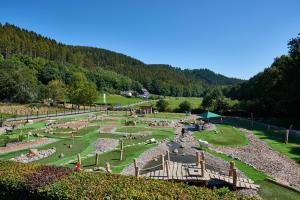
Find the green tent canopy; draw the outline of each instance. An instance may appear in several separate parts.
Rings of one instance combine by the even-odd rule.
[[[200,115],[201,119],[208,119],[222,117],[220,115],[207,111],[201,114]]]

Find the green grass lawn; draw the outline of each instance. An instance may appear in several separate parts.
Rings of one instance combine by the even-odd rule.
[[[245,145],[249,142],[243,132],[240,131],[240,130],[229,125],[223,124],[216,124],[217,130],[215,131],[197,131],[193,132],[197,139],[200,139],[206,141],[211,144],[222,146],[240,146]]]
[[[296,200],[300,199],[300,193],[294,191],[267,180],[267,175],[242,162],[238,160],[234,160],[230,157],[226,155],[212,151],[213,150],[207,150],[209,153],[217,157],[219,157],[227,161],[234,161],[237,168],[243,172],[246,176],[252,179],[255,183],[260,185],[259,195],[264,199],[269,200]]]
[[[192,109],[196,109],[199,108],[202,102],[202,98],[198,97],[166,97],[165,100],[167,100],[169,104],[168,109],[171,110],[177,109],[179,108],[179,104],[183,102],[183,101],[187,101],[191,103]]]
[[[123,127],[119,128],[115,131],[117,132],[132,133],[136,133],[142,131],[151,131],[151,129],[142,127]]]
[[[100,155],[99,166],[105,167],[105,164],[108,162],[111,166],[113,173],[119,173],[128,165],[132,163],[134,158],[136,158],[141,154],[147,150],[156,146],[156,144],[152,144],[150,145],[137,145],[126,147],[124,149],[124,155],[123,153],[124,159],[121,161],[119,160],[120,156],[120,152],[119,150],[115,150],[108,152],[106,152]],[[95,167],[95,156],[82,160],[82,167],[85,168],[91,168]],[[75,163],[71,163],[67,166],[71,166],[73,167]]]
[[[252,129],[254,134],[259,138],[264,141],[273,149],[285,155],[299,164],[300,164],[300,137],[298,137],[291,135],[289,137],[289,144],[284,144],[285,138],[285,133],[281,131],[272,130],[268,131],[267,128],[258,123],[254,123],[253,129],[249,121],[236,119],[233,119],[228,121],[228,123],[238,126],[240,126],[251,130]]]
[[[140,116],[140,117],[153,118],[157,118],[167,120],[182,119],[186,117],[186,114],[182,113],[175,113],[159,112],[161,113],[153,114],[149,114]]]
[[[124,105],[132,104],[140,102],[146,100],[144,100],[140,98],[130,97],[132,98],[121,96],[122,95],[108,94],[106,96],[106,104],[117,105],[117,104]],[[101,94],[97,100],[96,103],[100,104],[104,104],[103,99],[103,94]]]

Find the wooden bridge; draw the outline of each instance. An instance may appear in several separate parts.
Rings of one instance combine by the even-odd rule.
[[[242,188],[252,189],[257,190],[259,189],[259,185],[254,184],[254,182],[250,179],[237,177],[236,169],[233,162],[230,163],[230,167],[228,170],[228,175],[221,174],[216,171],[208,169],[207,170],[205,166],[204,155],[202,152],[201,155],[197,152],[197,163],[183,163],[170,161],[167,151],[167,161],[164,160],[164,156],[162,154],[162,162],[159,166],[160,168],[159,170],[157,165],[156,168],[158,170],[148,171],[140,175],[139,173],[145,170],[139,170],[135,162],[136,176],[148,177],[154,179],[166,180],[186,182],[195,182],[207,184],[208,180],[218,180],[223,181],[231,185],[233,189]]]

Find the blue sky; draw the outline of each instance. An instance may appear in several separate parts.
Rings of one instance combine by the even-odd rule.
[[[237,77],[247,79],[269,66],[275,57],[287,53],[287,42],[291,37],[296,37],[300,30],[300,0],[179,0],[100,0],[96,1],[86,0],[25,0],[9,0],[0,2],[0,23],[8,22],[39,33],[67,44],[101,47],[123,53],[139,59],[146,63],[170,64],[177,67],[188,68],[208,68],[216,72],[232,77]]]

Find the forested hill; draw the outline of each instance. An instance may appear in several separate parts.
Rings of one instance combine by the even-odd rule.
[[[183,96],[200,96],[209,85],[232,85],[243,82],[241,80],[227,77],[217,74],[207,69],[183,70],[166,65],[148,65],[134,58],[118,53],[100,48],[77,46],[67,45],[59,43],[54,40],[40,35],[34,32],[25,30],[9,24],[0,25],[0,52],[6,60],[14,55],[20,55],[27,56],[33,59],[38,58],[43,58],[48,61],[52,61],[60,65],[71,65],[88,70],[91,72],[100,68],[120,74],[140,83],[153,93],[162,95]],[[118,90],[117,86],[113,85],[103,87],[92,77],[87,76],[87,78],[96,83],[99,90],[109,87]],[[129,89],[132,89],[129,83]]]
[[[240,99],[244,105],[246,107],[252,112],[256,113],[258,115],[264,115],[282,117],[300,117],[300,33],[299,36],[290,40],[288,43],[289,53],[276,58],[269,68],[266,68],[263,72],[259,73],[249,80],[235,87],[229,92],[229,96]]]

